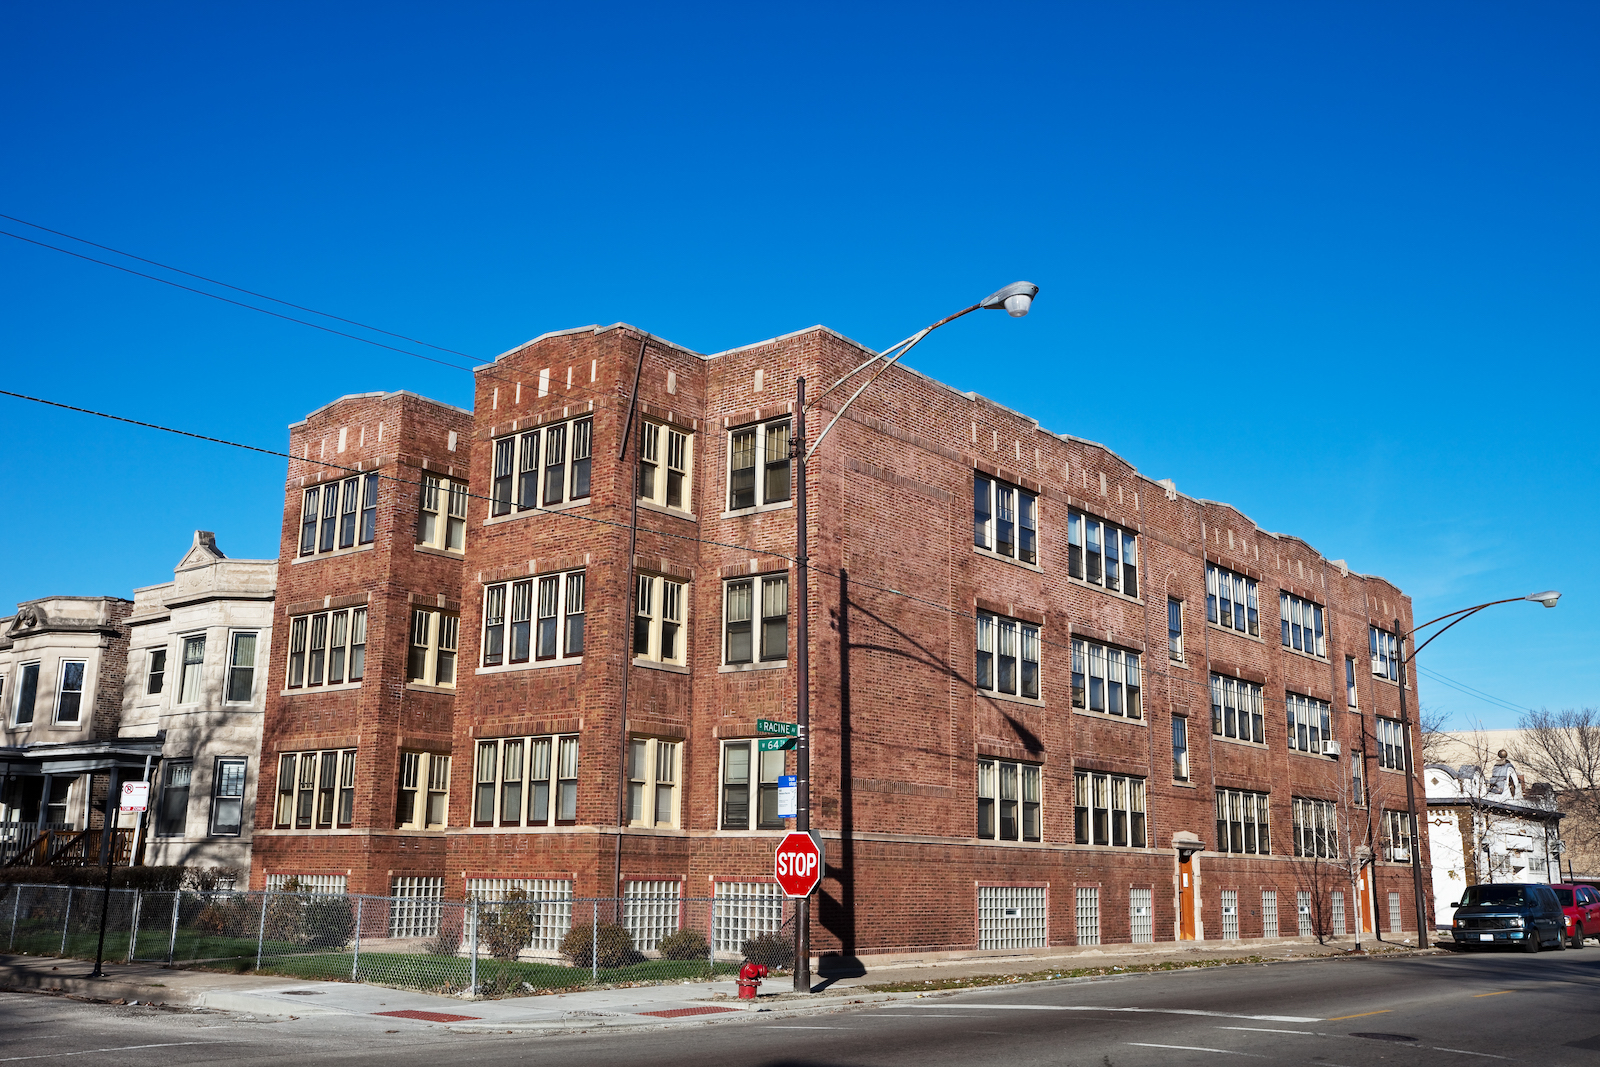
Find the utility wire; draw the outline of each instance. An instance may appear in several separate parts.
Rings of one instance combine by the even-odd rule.
[[[1522,712],[1531,712],[1531,710],[1447,677],[1433,670],[1417,665],[1418,672],[1426,674],[1431,679],[1467,695],[1501,707],[1507,710]]]

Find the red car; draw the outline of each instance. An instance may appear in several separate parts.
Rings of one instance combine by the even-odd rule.
[[[1571,949],[1583,948],[1584,937],[1600,937],[1600,891],[1588,886],[1565,884],[1553,884],[1552,887],[1563,907],[1565,927]]]

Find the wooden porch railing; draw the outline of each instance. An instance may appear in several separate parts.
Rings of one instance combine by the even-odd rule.
[[[76,830],[48,829],[18,851],[4,866],[11,867],[58,865],[73,866],[94,866],[99,865],[104,829]],[[127,866],[132,853],[135,830],[118,828],[110,831],[114,865]]]

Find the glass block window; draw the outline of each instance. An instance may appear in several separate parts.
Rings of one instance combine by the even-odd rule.
[[[389,936],[396,938],[436,936],[439,932],[443,878],[422,876],[397,876],[391,880],[391,890]]]
[[[1313,936],[1313,920],[1311,902],[1311,893],[1307,891],[1296,891],[1296,903],[1298,923],[1298,935],[1302,937]]]
[[[280,873],[267,875],[266,886],[267,891],[293,891],[316,894],[343,894],[347,892],[347,876],[340,874],[305,874]]]
[[[979,950],[1045,947],[1047,934],[1046,891],[1044,887],[998,886],[979,886],[978,891],[979,935]]]
[[[642,951],[654,951],[662,938],[678,931],[680,923],[680,903],[681,883],[675,880],[651,880],[647,881],[630,881],[625,884],[623,905],[624,925],[633,936],[636,949]]]
[[[522,890],[526,898],[537,903],[537,930],[529,946],[533,952],[550,955],[558,954],[562,940],[571,927],[573,881],[568,879],[470,878],[465,883],[467,898],[495,902],[505,900],[512,890]]]
[[[1342,937],[1346,935],[1346,921],[1345,894],[1341,891],[1333,891],[1331,895],[1332,899],[1332,932],[1334,936]]]
[[[1221,898],[1222,936],[1224,940],[1239,940],[1238,890],[1222,890]]]
[[[1076,940],[1078,945],[1097,945],[1101,944],[1099,905],[1099,889],[1095,887],[1077,887],[1075,893],[1075,916]]]
[[[716,882],[713,905],[713,950],[717,953],[739,954],[745,940],[761,934],[778,932],[782,926],[785,898],[780,887],[773,882]]]
[[[1280,936],[1278,920],[1277,895],[1276,891],[1267,890],[1262,892],[1263,936],[1272,937]]]
[[[1401,898],[1399,892],[1389,892],[1388,900],[1389,929],[1391,933],[1398,933],[1402,932]]]
[[[1152,889],[1130,889],[1130,926],[1133,943],[1153,943],[1153,926]]]

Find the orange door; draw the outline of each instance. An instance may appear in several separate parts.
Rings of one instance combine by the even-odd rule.
[[[1181,940],[1194,940],[1196,928],[1195,921],[1195,867],[1194,854],[1192,853],[1180,860],[1179,867],[1179,935]]]
[[[1359,904],[1361,911],[1361,929],[1363,933],[1370,934],[1374,932],[1373,923],[1374,908],[1373,899],[1370,883],[1370,873],[1364,871],[1359,877]]]

